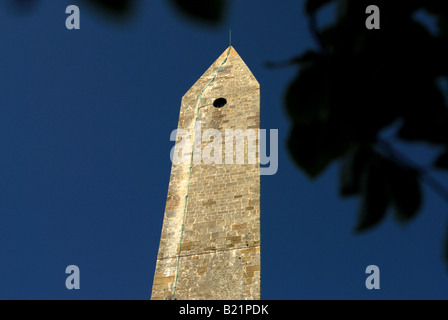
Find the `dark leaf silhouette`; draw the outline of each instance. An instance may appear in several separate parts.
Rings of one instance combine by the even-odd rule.
[[[411,108],[405,111],[403,116],[404,122],[398,133],[400,138],[411,141],[424,141],[436,144],[442,144],[448,141],[448,111],[445,106],[444,97],[434,83],[426,83],[423,81],[418,82],[419,86],[414,86],[410,87],[413,91],[418,92],[418,94],[410,93],[408,94],[415,103],[425,106],[424,110],[415,108]]]
[[[394,207],[397,219],[402,222],[407,222],[417,214],[421,205],[421,194],[420,185],[418,179],[419,176],[418,171],[412,168],[400,166],[389,160],[385,160],[384,164],[386,179],[386,187],[390,194],[391,201]]]
[[[288,143],[289,149],[296,163],[312,178],[318,176],[332,161],[335,157],[333,149],[331,146],[337,143],[337,137],[331,134],[331,133],[322,123],[315,123],[315,124],[300,126],[294,126],[290,135],[289,141]]]
[[[448,7],[435,0],[413,0],[402,3],[386,1],[349,0],[345,1],[310,0],[305,2],[305,10],[310,20],[310,31],[319,46],[317,50],[309,51],[288,61],[290,66],[298,66],[299,71],[287,89],[285,96],[285,106],[292,122],[292,129],[287,143],[294,162],[312,178],[317,178],[333,161],[340,160],[339,189],[341,196],[358,195],[360,202],[356,232],[363,232],[377,226],[391,208],[398,222],[409,222],[418,214],[423,200],[420,177],[426,176],[424,170],[397,156],[392,145],[387,148],[387,152],[379,152],[384,145],[379,137],[383,129],[394,123],[400,124],[393,141],[417,142],[445,150],[434,160],[434,168],[448,169],[448,101],[437,84],[440,79],[448,80]],[[318,11],[329,3],[336,3],[338,12],[335,23],[318,29],[316,19]],[[365,10],[371,3],[381,8],[381,26],[379,30],[367,30],[364,25],[366,17]],[[430,13],[437,23],[438,33],[431,32],[413,16],[419,9]],[[431,188],[446,199],[447,191],[431,178],[428,183]],[[448,233],[445,253],[448,264]]]
[[[361,178],[365,169],[365,165],[369,162],[373,155],[371,147],[366,146],[364,147],[358,147],[354,148],[344,157],[340,166],[340,175],[339,179],[340,183],[340,194],[343,196],[349,196],[357,194],[361,192]]]
[[[191,17],[196,19],[202,21],[209,23],[216,23],[221,21],[224,12],[226,1],[224,0],[171,0],[172,3],[184,13]]]
[[[305,6],[306,12],[311,15],[326,4],[331,2],[333,0],[307,0]]]
[[[307,56],[297,59],[306,65],[301,69],[298,77],[291,84],[287,91],[286,100],[287,111],[296,124],[307,124],[316,121],[325,121],[329,111],[328,108],[330,90],[328,87],[328,75],[324,67],[317,64],[319,58],[315,54],[307,53]]]
[[[304,6],[311,20],[311,30],[320,48],[290,60],[299,65],[299,71],[286,92],[285,102],[287,111],[293,122],[288,144],[293,160],[312,178],[318,177],[333,161],[341,159],[340,176],[340,195],[345,196],[358,195],[360,199],[359,221],[355,230],[364,231],[378,224],[385,215],[389,207],[393,207],[398,221],[405,222],[415,217],[421,206],[422,199],[420,181],[420,171],[394,158],[393,152],[379,153],[375,151],[381,144],[378,139],[380,132],[393,123],[402,123],[396,135],[398,139],[428,143],[435,146],[448,146],[448,110],[445,98],[436,83],[437,78],[448,78],[447,11],[438,1],[413,0],[403,3],[380,1],[350,0],[342,2],[319,0],[308,0]],[[337,3],[338,18],[334,24],[317,29],[314,15],[323,7],[330,2]],[[432,34],[412,16],[419,9],[425,9],[435,15],[439,28],[439,34]],[[364,25],[366,17],[365,10],[371,3],[381,7],[381,28],[377,30],[367,30]],[[435,161],[435,166],[447,168],[447,151]]]
[[[37,5],[38,0],[9,0],[10,4],[12,8],[22,12],[28,12],[35,8],[36,3]]]
[[[387,209],[390,202],[390,198],[385,188],[385,174],[380,155],[375,155],[370,159],[370,163],[364,168],[360,182],[361,196],[362,196],[360,208],[358,215],[358,222],[356,228],[356,232],[362,232],[375,226],[383,219],[386,214]]]
[[[437,159],[435,163],[435,166],[442,169],[448,169],[448,151],[446,151],[440,155]]]
[[[130,10],[131,6],[134,2],[134,0],[90,0],[88,1],[110,12],[118,14],[124,14],[128,12]]]

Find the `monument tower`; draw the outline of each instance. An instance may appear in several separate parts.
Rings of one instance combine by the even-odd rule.
[[[189,90],[182,98],[172,166],[151,299],[176,299],[181,300],[210,299],[260,299],[260,163],[257,149],[260,112],[260,87],[254,76],[233,47],[229,46]],[[183,161],[175,161],[176,156]]]

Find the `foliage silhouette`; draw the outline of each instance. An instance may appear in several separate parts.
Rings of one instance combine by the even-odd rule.
[[[421,205],[421,179],[426,173],[396,153],[391,145],[380,138],[380,132],[391,124],[402,123],[396,135],[399,140],[425,143],[445,150],[434,162],[435,167],[447,169],[448,129],[448,111],[444,97],[437,84],[438,79],[447,77],[447,31],[448,11],[440,2],[415,0],[406,2],[345,0],[307,0],[306,11],[310,18],[310,27],[319,45],[319,50],[308,52],[290,60],[299,66],[299,72],[287,90],[285,104],[294,125],[288,141],[289,149],[296,163],[312,178],[317,177],[334,161],[341,161],[340,192],[342,196],[360,195],[361,200],[357,231],[364,231],[376,225],[381,221],[389,207],[394,207],[398,221],[406,222],[415,217]],[[322,29],[316,29],[315,15],[322,6],[337,1],[339,15],[334,24]],[[433,15],[440,27],[437,35],[432,34],[413,17],[417,10],[425,10]],[[373,4],[380,8],[380,29],[368,30],[365,26],[366,8]]]
[[[197,20],[212,24],[216,24],[220,22],[223,16],[225,9],[225,4],[226,0],[171,0],[171,3],[183,13]]]
[[[396,139],[409,142],[423,142],[430,146],[444,150],[434,161],[434,169],[448,169],[448,113],[447,102],[437,84],[440,79],[448,79],[448,26],[448,9],[441,1],[412,0],[404,2],[347,0],[308,0],[305,5],[310,21],[310,29],[319,46],[318,50],[307,52],[290,60],[299,67],[298,74],[287,90],[285,104],[293,123],[288,142],[289,149],[297,165],[312,178],[319,176],[333,161],[341,161],[340,172],[340,195],[345,196],[359,195],[360,203],[356,231],[361,232],[378,225],[385,216],[389,207],[394,208],[398,222],[407,222],[417,215],[422,203],[421,182],[429,174],[395,151],[391,144],[381,138],[381,131],[392,124],[400,124]],[[325,4],[336,3],[338,16],[333,24],[319,30],[316,26],[316,14]],[[365,26],[366,8],[372,4],[380,7],[380,29],[368,30]],[[436,19],[438,30],[436,34],[431,33],[414,18],[417,10],[423,10]],[[435,181],[430,178],[431,185],[447,200],[447,192]],[[445,246],[445,256],[448,263],[448,231]]]

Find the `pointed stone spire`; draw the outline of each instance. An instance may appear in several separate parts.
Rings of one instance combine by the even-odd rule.
[[[173,161],[151,299],[260,299],[260,164],[257,152],[260,112],[260,89],[257,81],[247,66],[232,46],[229,46],[188,91],[182,98],[175,152],[180,155],[187,154],[186,160],[177,164]],[[188,138],[195,140],[195,144],[184,143]],[[181,136],[182,132],[190,134]]]

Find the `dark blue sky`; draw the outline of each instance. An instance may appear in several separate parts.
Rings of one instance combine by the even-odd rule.
[[[396,225],[391,213],[377,229],[361,235],[354,235],[358,199],[339,199],[336,163],[316,181],[310,181],[292,162],[285,147],[290,125],[282,103],[286,86],[298,71],[294,68],[269,69],[263,66],[265,61],[282,61],[313,47],[301,1],[290,0],[281,2],[261,0],[255,5],[250,1],[233,1],[225,21],[220,27],[210,29],[186,19],[164,1],[140,1],[139,10],[128,23],[117,23],[93,10],[83,2],[41,1],[30,13],[18,14],[2,2],[0,9],[0,264],[0,299],[149,299],[150,295],[171,167],[169,153],[173,145],[169,139],[171,131],[177,127],[181,97],[228,46],[228,31],[232,28],[232,44],[254,74],[261,86],[261,128],[279,130],[279,170],[274,176],[263,176],[261,181],[262,299],[448,299],[448,273],[442,257],[442,245],[447,224],[447,203],[425,187],[425,202],[420,215],[407,226]],[[79,4],[81,12],[81,29],[69,31],[65,27],[65,9],[68,4]],[[76,264],[81,270],[81,289],[68,291],[65,286],[65,267]],[[372,263],[380,268],[381,290],[367,290],[365,268]],[[405,150],[423,164],[431,159],[426,149],[413,147]],[[447,175],[436,174],[437,179],[447,182]],[[329,20],[328,10],[319,17]]]

